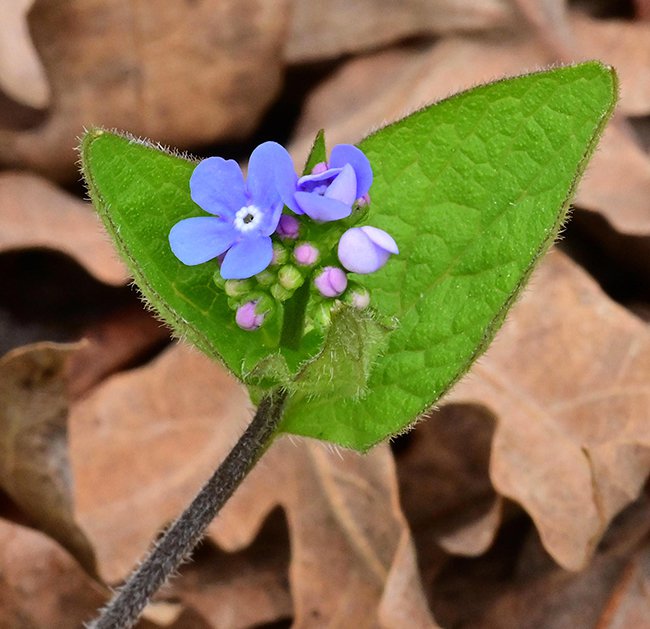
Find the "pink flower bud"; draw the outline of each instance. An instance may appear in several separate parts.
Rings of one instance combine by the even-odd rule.
[[[276,232],[281,239],[295,239],[298,237],[300,224],[297,218],[291,215],[283,214],[280,218]]]
[[[347,287],[347,277],[344,271],[337,267],[328,266],[324,268],[322,272],[315,278],[314,282],[316,287],[322,296],[330,298],[336,297],[342,294]]]
[[[256,309],[257,301],[252,301],[246,303],[238,308],[236,312],[235,319],[238,326],[242,329],[248,331],[253,331],[258,329],[262,324],[265,318],[265,314],[257,314]]]
[[[311,174],[320,174],[328,170],[328,165],[324,162],[318,162],[312,169]]]
[[[299,265],[306,266],[310,266],[316,263],[320,256],[319,250],[310,243],[304,243],[297,246],[294,251],[294,258]]]

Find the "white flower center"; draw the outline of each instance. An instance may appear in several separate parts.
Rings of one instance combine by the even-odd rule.
[[[246,233],[258,228],[263,216],[263,212],[257,207],[253,205],[249,205],[243,207],[236,212],[234,220],[234,227],[242,233]]]

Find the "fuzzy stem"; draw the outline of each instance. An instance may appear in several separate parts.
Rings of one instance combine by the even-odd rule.
[[[134,626],[141,612],[154,594],[189,556],[203,536],[204,531],[244,478],[271,443],[282,416],[286,392],[276,391],[263,398],[252,421],[235,446],[189,506],[167,530],[138,567],[133,572],[96,619],[87,625],[88,629],[128,629]]]

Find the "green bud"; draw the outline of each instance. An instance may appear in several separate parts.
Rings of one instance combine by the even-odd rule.
[[[341,299],[345,302],[360,310],[367,308],[370,302],[370,293],[366,288],[356,282],[351,282]]]
[[[268,287],[275,283],[277,279],[276,274],[266,269],[255,276],[259,284],[264,287]]]
[[[287,250],[285,246],[277,242],[273,242],[273,254],[272,265],[281,265],[286,263],[288,259],[289,255]]]
[[[285,301],[292,296],[294,291],[288,290],[279,284],[274,284],[271,288],[271,293],[273,297],[277,300],[281,302]]]
[[[298,268],[292,265],[284,265],[278,272],[278,280],[280,285],[287,290],[293,291],[304,283],[304,278],[298,269]]]
[[[227,295],[234,298],[241,297],[250,292],[253,288],[253,282],[247,279],[245,280],[230,279],[225,281],[224,288]]]

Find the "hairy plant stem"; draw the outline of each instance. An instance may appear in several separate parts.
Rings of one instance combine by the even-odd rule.
[[[252,421],[235,446],[189,506],[165,532],[142,562],[132,573],[122,587],[117,590],[112,599],[101,611],[99,617],[88,625],[88,629],[127,629],[133,627],[143,609],[155,593],[189,556],[202,537],[206,528],[271,443],[282,416],[286,394],[282,389],[263,397]]]

